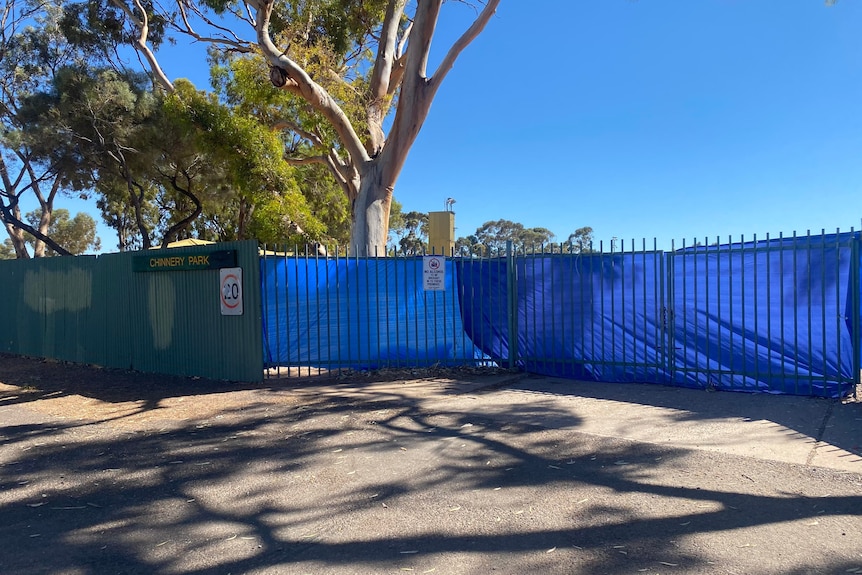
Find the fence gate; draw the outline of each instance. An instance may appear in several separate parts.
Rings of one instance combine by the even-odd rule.
[[[669,291],[667,300],[669,365],[671,383],[681,385],[708,388],[824,396],[841,396],[855,387],[859,372],[858,310],[859,286],[858,239],[851,233],[773,239],[708,246],[683,247],[667,254]]]

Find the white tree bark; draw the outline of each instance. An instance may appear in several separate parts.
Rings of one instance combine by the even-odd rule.
[[[289,56],[289,50],[277,45],[271,33],[270,24],[275,0],[246,0],[245,5],[247,18],[239,18],[254,25],[256,47],[242,42],[237,35],[205,38],[192,29],[186,14],[190,8],[200,15],[201,11],[188,0],[177,3],[182,18],[174,25],[197,40],[223,44],[242,51],[259,50],[273,69],[273,83],[301,98],[333,128],[339,140],[339,149],[323,149],[323,141],[301,130],[293,130],[317,150],[312,157],[288,160],[297,163],[313,161],[327,165],[351,202],[352,218],[351,249],[362,255],[385,255],[390,207],[396,183],[411,148],[427,117],[432,100],[460,54],[483,30],[498,7],[500,0],[487,0],[473,23],[449,49],[437,70],[429,76],[427,69],[431,45],[443,0],[416,0],[412,23],[403,31],[401,24],[408,2],[404,0],[389,0],[383,21],[376,34],[377,42],[365,114],[366,134],[357,133],[354,124],[335,99]],[[138,31],[135,46],[149,63],[158,81],[169,91],[173,88],[147,45],[147,19],[138,0],[132,0],[134,8],[127,5],[125,0],[112,0],[131,18]],[[391,129],[387,137],[383,129],[391,98],[396,95],[398,103]]]

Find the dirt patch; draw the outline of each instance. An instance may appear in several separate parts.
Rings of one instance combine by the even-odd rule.
[[[482,379],[481,386],[488,385],[488,376],[499,376],[500,381],[507,381],[512,372],[503,369],[479,367],[442,367],[391,369],[368,371],[341,370],[336,372],[321,372],[311,376],[299,377],[289,370],[271,374],[261,383],[232,382],[144,373],[75,364],[65,362],[0,354],[0,405],[26,404],[29,409],[56,418],[106,423],[125,428],[150,428],[172,422],[176,423],[237,416],[256,410],[312,403],[321,395],[342,395],[359,400],[391,399],[408,387],[412,394],[458,392],[465,379]]]
[[[270,386],[215,381],[196,378],[183,378],[118,370],[112,370],[48,360],[2,355],[0,359],[0,405],[26,404],[27,408],[52,417],[108,423],[124,427],[147,427],[154,422],[203,420],[227,413],[235,413],[264,402],[271,404],[294,404],[298,399],[290,393],[279,392]]]

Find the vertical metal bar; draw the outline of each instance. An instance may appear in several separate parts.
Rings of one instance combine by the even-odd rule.
[[[509,369],[514,369],[517,360],[518,352],[518,326],[517,317],[518,311],[516,290],[517,284],[517,276],[513,251],[513,245],[511,240],[507,240],[506,245],[506,268],[508,296],[508,307],[507,312],[509,337],[508,360]]]
[[[792,242],[793,266],[793,280],[794,290],[793,301],[794,337],[794,368],[795,394],[799,395],[799,336],[798,297],[798,267],[797,234],[794,230]]]
[[[682,288],[681,292],[677,288],[676,260],[678,256],[674,255],[674,264],[673,269],[669,272],[673,274],[673,281],[672,290],[675,302],[679,300],[682,310],[682,335],[683,343],[682,348],[684,360],[687,356],[688,348],[687,305],[688,297],[688,290],[687,271],[688,259],[686,251],[686,242],[683,238],[681,249],[681,266]],[[673,324],[674,334],[673,347],[671,348],[672,358],[675,369],[682,368],[677,360],[677,350],[676,345],[677,337],[676,333],[677,325],[675,314]]]
[[[862,288],[862,278],[860,278],[860,245],[862,241],[859,234],[853,234],[853,229],[851,228],[852,235],[850,271],[851,275],[851,309],[852,317],[850,321],[852,336],[852,364],[853,368],[852,379],[854,385],[853,394],[856,398],[858,387],[862,381],[862,332],[862,302],[860,302],[860,288]]]
[[[570,272],[568,286],[569,303],[570,307],[568,316],[569,318],[569,331],[571,339],[570,347],[567,348],[571,350],[571,372],[573,376],[579,373],[577,366],[579,360],[582,366],[584,364],[583,341],[583,283],[577,280],[575,267],[579,260],[570,243],[570,249],[567,260]],[[576,301],[580,303],[580,318],[581,330],[580,337],[576,336],[575,325],[575,309]],[[577,300],[575,297],[575,286],[579,284],[581,293]],[[580,353],[576,350],[580,341]],[[565,333],[565,325],[561,324],[563,330]],[[561,245],[561,255],[562,253],[562,243]]]
[[[327,352],[326,373],[331,374],[333,367],[333,356],[331,332],[332,321],[331,312],[332,291],[330,283],[329,262],[329,252],[327,248],[324,248],[325,252],[323,257],[324,267],[325,300],[326,310],[326,346]]]
[[[552,335],[551,342],[552,346],[551,355],[555,360],[559,357],[556,348],[558,339],[556,331],[557,321],[556,317],[558,314],[563,321],[566,316],[557,310],[556,301],[556,291],[561,288],[563,284],[555,285],[555,277],[554,270],[555,262],[561,260],[555,260],[553,252],[553,244],[551,244],[551,254],[548,258],[547,261],[551,270],[550,284],[551,296],[551,308],[552,312],[551,321],[551,331]],[[558,374],[561,367],[554,363],[554,372]],[[545,335],[547,334],[546,320],[543,320]],[[543,316],[547,316],[547,310],[543,309]]]
[[[298,244],[295,244],[293,251],[294,258],[295,286],[295,305],[297,321],[295,327],[296,331],[295,336],[296,343],[297,363],[297,375],[301,377],[302,373],[302,366],[303,360],[301,352],[301,327],[303,323],[302,319],[302,305],[300,297],[300,281]],[[307,319],[305,323],[307,324]],[[307,269],[306,274],[307,277]]]
[[[653,278],[653,295],[656,299],[657,312],[656,321],[653,325],[653,335],[656,346],[656,356],[655,383],[660,383],[663,376],[662,371],[665,367],[664,358],[665,343],[664,332],[668,306],[667,301],[664,296],[664,276],[665,270],[664,265],[665,255],[663,251],[659,253],[658,244],[658,239],[653,237],[652,241],[654,254],[653,267],[653,273],[656,275]]]
[[[636,248],[635,239],[631,238],[631,259],[630,264],[631,272],[631,296],[632,316],[631,341],[632,345],[631,370],[633,380],[637,380],[636,372],[637,368],[637,317],[636,313],[637,309],[637,283],[636,279],[637,275],[636,258]],[[644,314],[647,312],[644,308]]]
[[[842,318],[841,309],[840,287],[842,243],[840,239],[840,229],[836,228],[836,265],[834,269],[835,275],[835,303],[836,307],[835,312],[835,331],[834,335],[836,344],[837,355],[836,360],[836,376],[839,383],[838,388],[839,397],[844,397],[844,386],[846,382],[842,372],[842,350],[843,348],[841,335],[842,333]],[[849,283],[852,287],[852,279]]]
[[[620,327],[626,326],[626,281],[631,279],[632,287],[634,291],[634,254],[635,242],[632,238],[632,251],[627,254],[632,263],[626,266],[626,257],[625,251],[626,247],[625,240],[620,240],[620,265],[621,269],[620,278],[623,282],[620,286]],[[632,324],[631,330],[621,329],[623,353],[621,357],[623,366],[623,380],[633,380],[632,371],[630,367],[631,359],[629,359],[627,350],[629,341],[632,341],[632,349],[634,349],[634,344],[635,324]],[[626,267],[630,270],[628,274],[633,277],[629,278],[626,274]],[[629,305],[634,306],[633,300]]]
[[[812,323],[812,301],[813,297],[812,270],[812,254],[811,235],[810,230],[807,230],[806,251],[806,270],[805,270],[807,282],[807,330],[807,360],[808,382],[809,395],[814,395],[814,375],[813,371],[814,367]]]
[[[342,289],[340,277],[340,256],[339,247],[336,243],[335,248],[334,264],[335,266],[335,283],[336,307],[335,318],[336,332],[337,368],[338,374],[341,374],[343,366],[342,350],[341,315],[341,299]]]
[[[381,330],[385,328],[388,334],[388,323],[384,328],[381,324],[381,299],[388,303],[388,294],[385,290],[381,295],[380,285],[381,261],[383,266],[383,273],[387,274],[387,267],[386,254],[379,254],[379,248],[375,244],[374,251],[374,262],[375,276],[374,280],[375,288],[376,323],[377,357],[377,363],[378,369],[384,367],[384,363],[381,353]],[[385,365],[388,368],[388,360]]]
[[[531,310],[532,324],[532,360],[534,365],[538,366],[538,346],[536,345],[537,337],[537,309],[538,298],[536,297],[537,289],[536,258],[535,244],[530,248],[531,278],[531,283],[530,292],[532,296],[533,305]]]
[[[773,389],[772,347],[773,349],[772,330],[772,302],[773,302],[771,290],[772,279],[771,270],[771,253],[772,243],[768,232],[766,235],[766,280],[767,332],[767,368],[766,381],[770,389]]]
[[[288,325],[287,316],[287,260],[283,257],[284,261],[281,269],[284,273],[284,287],[280,286],[278,279],[279,266],[275,265],[275,297],[275,342],[277,353],[277,358],[278,366],[276,369],[276,375],[281,378],[281,372],[282,362],[287,360],[290,356],[290,352],[283,358],[281,352],[281,309],[279,304],[281,301],[283,291],[285,299],[284,325],[285,336],[287,336]],[[275,261],[278,265],[278,256],[277,251],[273,256]],[[287,371],[287,376],[290,377],[290,367]],[[290,348],[285,342],[285,350]],[[284,246],[285,253],[287,253],[286,246]]]
[[[354,363],[353,348],[353,344],[354,336],[351,327],[352,314],[351,313],[351,276],[350,272],[351,264],[351,257],[348,249],[344,255],[345,272],[345,306],[347,335],[346,339],[347,347],[347,365],[352,368]],[[359,333],[358,328],[356,334],[358,339]],[[358,252],[358,248],[355,248],[354,253]]]
[[[596,305],[595,282],[595,273],[594,266],[597,256],[599,260],[601,264],[601,254],[602,246],[600,241],[598,254],[592,250],[592,242],[591,245],[591,252],[589,258],[589,285],[590,303],[589,307],[590,317],[590,350],[591,374],[595,377],[596,373],[595,366],[597,360],[596,353]],[[601,291],[598,296],[602,297]]]
[[[760,342],[758,300],[759,291],[758,288],[758,250],[757,235],[753,233],[753,248],[752,252],[753,262],[753,303],[754,325],[754,339],[753,337],[754,351],[753,357],[754,363],[754,372],[755,386],[759,386],[760,380],[760,372],[759,368],[760,360]]]
[[[267,270],[266,243],[259,244],[259,261],[258,263],[261,267],[261,286],[262,308],[263,329],[264,361],[264,379],[269,379],[271,375],[272,353],[271,355],[270,336],[272,326],[270,322],[269,291],[269,283],[266,272]]]
[[[780,301],[781,305],[780,310],[780,345],[781,349],[780,353],[780,357],[782,368],[781,376],[783,381],[783,387],[786,391],[786,384],[788,377],[786,369],[786,341],[785,304],[785,267],[784,263],[785,253],[785,245],[783,232],[779,232],[779,268],[780,272],[779,276]]]
[[[728,243],[727,250],[722,249],[720,242],[720,237],[716,236],[715,249],[716,267],[715,274],[716,278],[715,282],[716,286],[716,337],[715,341],[717,346],[717,364],[720,371],[722,368],[722,356],[721,354],[722,344],[721,340],[723,319],[722,312],[722,293],[721,286],[722,282],[721,267],[721,261],[725,251],[727,252],[728,260],[728,268],[732,268],[732,242]],[[733,318],[731,313],[730,320],[726,322],[729,327],[728,332],[729,338],[732,338],[734,326]],[[716,386],[720,386],[724,375],[719,371],[716,378],[717,380]],[[734,373],[729,373],[730,386],[733,387]],[[707,345],[709,345],[709,339],[707,336]]]
[[[712,314],[710,307],[710,269],[709,262],[710,256],[708,242],[708,237],[705,237],[703,246],[705,255],[704,262],[704,288],[705,300],[704,304],[706,312],[704,317],[705,325],[705,338],[704,338],[706,354],[707,378],[708,385],[713,379],[711,356],[710,335],[710,318]]]
[[[444,325],[443,330],[445,333],[446,342],[451,341],[452,357],[452,365],[459,365],[464,361],[462,353],[460,360],[458,357],[458,333],[455,329],[455,314],[459,312],[454,308],[458,299],[458,274],[457,263],[455,260],[455,251],[452,249],[452,256],[445,261],[449,264],[449,269],[451,273],[449,280],[451,282],[452,290],[451,297],[448,298],[452,307],[451,313],[447,313],[450,311],[446,306],[446,294],[449,293],[449,288],[443,294],[443,303]],[[452,324],[450,327],[445,318],[452,317]],[[451,326],[451,336],[448,330]],[[447,344],[446,349],[451,348]]]
[[[395,364],[398,368],[403,364],[400,353],[402,344],[401,331],[400,301],[399,276],[405,257],[399,257],[398,246],[394,246],[392,252],[392,290],[391,312],[395,317],[387,317],[387,344],[391,354],[394,346],[396,356]],[[394,322],[394,345],[391,339],[392,323],[389,322]],[[390,314],[390,305],[387,303],[387,314]]]
[[[612,241],[611,248],[611,286],[610,290],[611,294],[611,323],[611,359],[612,365],[611,369],[615,372],[616,368],[616,338],[616,299],[615,295],[616,287],[616,257],[614,244]],[[605,361],[607,361],[607,356],[605,356]],[[616,372],[613,376],[616,377]]]
[[[826,308],[827,304],[826,293],[826,238],[825,229],[821,229],[821,259],[820,263],[821,273],[821,282],[820,286],[821,298],[821,346],[823,359],[822,372],[824,394],[828,395],[828,382],[829,380],[827,358],[827,323]],[[835,247],[836,257],[838,253],[838,239],[836,235]],[[840,258],[836,258],[836,263],[835,268],[839,267]],[[836,378],[836,383],[840,383],[840,378]]]
[[[427,291],[425,291],[423,285],[422,294],[423,318],[423,327],[424,333],[423,337],[424,343],[424,365],[429,366],[430,357],[428,343],[428,310]],[[434,255],[435,250],[433,247],[431,255]]]
[[[281,299],[281,295],[279,287],[279,274],[277,252],[274,253],[275,263],[274,284],[273,288],[275,292],[274,296],[275,304],[275,325],[274,327],[276,335],[276,362],[277,366],[276,371],[276,375],[280,378],[281,372],[282,359],[281,346],[281,320],[279,303]],[[285,274],[285,295],[287,292],[286,282],[287,276],[287,265],[281,266]],[[287,332],[287,312],[285,312],[285,327]],[[288,369],[288,377],[290,375]]]
[[[600,262],[600,290],[600,324],[601,328],[600,333],[600,368],[602,372],[602,377],[606,377],[606,343],[605,326],[607,322],[605,320],[605,294],[606,294],[604,282],[605,270],[605,255],[602,242],[600,242],[601,257]],[[606,381],[608,380],[599,378],[600,381]]]
[[[317,319],[316,324],[316,329],[317,349],[321,351],[322,338],[320,316],[320,298],[315,295],[314,302],[314,315]],[[318,250],[314,250],[314,260],[313,258],[315,272],[314,291],[316,295],[319,291],[320,282],[319,255]],[[323,368],[322,357],[318,361],[317,372],[318,376]],[[311,295],[308,291],[306,297],[310,299]],[[306,252],[308,252],[308,247],[306,244]],[[327,359],[328,357],[328,349],[327,351]]]
[[[736,322],[734,312],[734,253],[732,236],[728,235],[727,251],[728,265],[728,308],[729,320],[727,323],[730,325],[728,347],[730,351],[729,356],[729,360],[728,371],[730,371],[730,387],[734,388],[734,381],[736,374],[734,363],[734,330]],[[744,299],[745,292],[744,281],[740,287],[741,299]],[[745,339],[743,334],[740,338],[741,346],[744,354]],[[742,264],[744,268],[744,255],[741,254]],[[744,372],[743,368],[743,388],[745,385]]]
[[[370,278],[370,273],[372,266],[372,261],[374,261],[376,267],[376,258],[372,259],[371,255],[367,249],[363,251],[366,254],[363,259],[365,274],[364,272],[365,282],[365,299],[364,304],[357,299],[357,310],[364,310],[365,316],[366,337],[365,338],[366,343],[367,361],[369,368],[372,364],[372,359],[374,356],[372,350],[372,344],[373,340],[371,328],[371,312],[370,305],[371,301]],[[359,291],[356,295],[359,296]]]
[[[694,330],[693,337],[695,342],[699,341],[699,328],[697,320],[697,307],[699,304],[699,297],[698,288],[699,284],[698,263],[698,243],[696,240],[692,248],[692,295],[691,300],[692,306]],[[688,352],[689,348],[688,341],[689,330],[687,320],[687,306],[684,306],[684,312],[685,318],[683,324],[685,341],[683,347],[683,351],[685,359],[686,371],[689,371]],[[695,363],[692,367],[695,371],[695,378],[699,377],[699,369],[696,363],[697,359],[697,354],[695,354]],[[686,302],[688,293],[684,287],[684,297]],[[687,279],[687,273],[684,277],[684,284]]]
[[[490,285],[493,268],[493,262],[491,261],[489,248],[485,247],[480,256],[480,265],[478,273],[473,282],[470,303],[471,307],[476,307],[478,301],[478,313],[474,310],[474,317],[482,318],[488,317],[492,323],[502,321],[502,317],[508,317],[502,313],[507,313],[505,306],[509,305],[508,301],[498,303],[496,309],[491,304],[489,300],[493,292]],[[486,338],[486,329],[479,329],[480,345],[483,349],[490,349],[489,343]],[[502,339],[501,337],[496,349],[491,349],[492,354],[502,358]],[[485,287],[486,280],[489,284],[487,291]],[[509,340],[513,337],[509,330]],[[506,273],[510,274],[511,270],[507,268]],[[506,297],[511,297],[508,291]],[[506,351],[511,354],[511,349]],[[511,347],[511,341],[507,343]],[[489,295],[486,297],[486,290]],[[479,325],[481,326],[481,319]]]
[[[308,328],[305,333],[305,344],[308,351],[308,362],[306,374],[311,376],[311,362],[316,359],[315,363],[320,366],[320,357],[313,358],[311,353],[312,347],[311,341],[312,335],[311,309],[310,298],[311,291],[309,281],[310,271],[309,273],[308,250],[308,244],[306,244],[304,257],[305,263],[305,323]],[[320,348],[317,348],[317,353],[320,354]],[[321,322],[313,322],[318,324]]]
[[[420,363],[419,325],[418,321],[419,309],[418,310],[419,301],[418,286],[421,285],[418,278],[417,280],[418,270],[422,268],[421,255],[410,259],[412,265],[408,268],[413,270],[413,293],[411,294],[409,287],[410,286],[405,273],[405,317],[409,318],[406,327],[407,334],[406,341],[408,352],[410,348],[410,330],[409,319],[411,316],[409,307],[411,300],[413,307],[412,313],[413,321],[413,346],[415,350],[415,359],[412,360],[417,367]],[[408,361],[410,361],[409,354]]]
[[[647,278],[646,239],[642,238],[642,273],[643,281],[642,286],[642,298],[643,314],[644,318],[643,325],[642,341],[643,345],[643,361],[645,368],[644,374],[648,373],[650,369],[648,366],[648,349],[647,345],[648,333],[648,315],[647,295],[648,287]],[[655,250],[652,255],[655,257]],[[655,272],[654,267],[652,272]],[[655,277],[652,278],[655,282]]]
[[[745,243],[744,236],[740,234],[740,249],[741,271],[741,322],[742,338],[741,342],[744,346],[745,342],[746,326],[746,298],[748,293],[746,281],[745,266]],[[742,367],[743,381],[745,381],[749,372],[747,356],[743,348],[742,359]]]
[[[670,384],[674,384],[676,378],[674,360],[676,353],[676,320],[675,316],[676,308],[676,241],[670,240],[670,253],[665,257],[661,258],[661,264],[668,266],[662,270],[661,283],[662,320],[661,324],[663,345],[661,352],[662,365]]]
[[[435,290],[432,294],[433,310],[433,348],[435,360],[435,363],[439,363],[440,357],[440,345],[438,340],[439,332],[440,332],[438,322],[438,297],[439,291]],[[441,253],[444,259],[444,274],[445,272],[445,255]],[[443,295],[445,295],[445,282],[444,287]],[[444,327],[445,325],[445,315],[444,317]]]
[[[287,353],[283,359],[287,364],[288,376],[290,376],[292,366],[290,360],[292,345],[292,335],[291,330],[293,326],[290,321],[290,310],[293,306],[290,300],[290,289],[298,284],[298,277],[296,267],[296,263],[294,260],[294,280],[292,284],[289,278],[288,263],[288,256],[289,252],[288,245],[284,243],[283,248],[284,272],[284,296],[285,318],[285,349]],[[297,309],[297,319],[298,317],[298,308],[294,307]],[[297,369],[297,376],[299,374]]]

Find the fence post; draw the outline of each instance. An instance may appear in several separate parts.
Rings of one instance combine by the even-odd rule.
[[[852,362],[853,368],[854,397],[856,397],[857,389],[862,379],[862,333],[859,332],[862,328],[862,303],[860,303],[860,290],[862,290],[862,282],[860,278],[860,246],[862,242],[861,233],[856,233],[853,238],[851,246],[851,262],[850,266],[851,278],[852,301],[851,310],[852,317],[850,321],[852,333],[853,358]]]
[[[508,305],[507,306],[507,322],[509,337],[508,356],[508,368],[514,370],[518,354],[517,297],[516,291],[517,287],[517,282],[513,250],[513,245],[511,240],[507,240],[506,247],[506,266]]]

